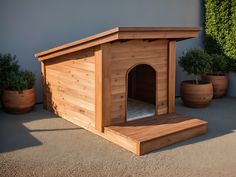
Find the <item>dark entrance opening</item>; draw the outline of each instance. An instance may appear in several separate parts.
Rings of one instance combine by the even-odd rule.
[[[128,76],[128,90],[127,111],[127,121],[136,119],[150,116],[155,115],[156,93],[156,73],[154,69],[150,66],[146,64],[140,64],[135,67],[129,71]]]

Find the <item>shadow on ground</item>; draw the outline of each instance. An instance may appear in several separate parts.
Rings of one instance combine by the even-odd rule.
[[[236,98],[227,97],[225,98],[221,98],[213,100],[209,107],[205,108],[196,109],[192,108],[188,108],[184,106],[183,105],[180,98],[176,99],[176,111],[177,113],[198,118],[204,120],[208,122],[208,133],[182,142],[174,144],[162,149],[154,151],[153,152],[159,151],[163,151],[175,148],[181,146],[192,144],[211,139],[226,135],[232,133],[236,131]]]
[[[49,129],[45,127],[40,128],[36,129],[28,129],[24,124],[29,122],[46,119],[53,119],[57,118],[56,116],[51,113],[47,111],[42,109],[42,105],[37,105],[32,112],[26,114],[18,115],[13,115],[5,113],[1,108],[0,111],[0,153],[12,151],[21,149],[29,147],[42,145],[42,142],[41,142],[30,133],[36,132],[53,131],[68,130],[79,129],[81,128],[62,128],[64,129],[53,128]]]
[[[21,115],[13,115],[7,114],[0,110],[0,153],[7,152],[30,147],[42,145],[43,143],[32,135],[35,132],[49,132],[69,130],[82,129],[76,126],[65,126],[66,122],[62,119],[58,119],[55,115],[45,110],[43,110],[42,105],[37,105],[33,112],[27,114]],[[192,144],[211,139],[229,134],[236,130],[236,99],[234,98],[227,97],[220,99],[214,100],[209,107],[201,109],[195,109],[184,107],[180,99],[176,99],[176,111],[177,113],[199,118],[208,121],[209,125],[209,130],[207,134],[184,141],[161,149],[156,151],[164,151],[175,148],[181,146]],[[33,121],[43,121],[40,123],[36,122],[35,125],[41,125],[30,129],[23,125]],[[55,120],[46,122],[46,119],[57,119]],[[60,126],[56,125],[59,121]]]

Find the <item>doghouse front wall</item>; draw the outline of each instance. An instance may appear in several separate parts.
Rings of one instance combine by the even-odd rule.
[[[99,131],[103,131],[103,127],[120,123],[125,122],[126,116],[127,87],[128,71],[139,64],[149,64],[156,72],[156,110],[157,114],[163,114],[168,112],[168,88],[167,84],[168,80],[168,49],[170,42],[167,40],[157,40],[153,41],[143,40],[131,40],[127,41],[119,41],[105,44],[58,57],[48,60],[43,61],[44,91],[44,105],[58,115],[78,125],[85,127],[93,127]]]
[[[139,64],[147,64],[151,66],[156,72],[156,111],[158,115],[162,114],[167,113],[168,109],[168,105],[167,99],[168,89],[167,85],[168,79],[168,40],[157,40],[153,41],[143,40],[132,40],[128,41],[120,41],[109,44],[110,52],[106,55],[111,55],[106,58],[110,58],[110,62],[108,71],[110,72],[110,90],[110,99],[110,103],[105,103],[110,105],[110,120],[109,125],[125,122],[126,117],[127,85],[127,75],[129,70],[135,66]]]
[[[47,108],[51,110],[56,114],[72,122],[82,126],[90,126],[95,127],[95,63],[94,48],[88,49],[69,54],[44,61],[44,103]]]

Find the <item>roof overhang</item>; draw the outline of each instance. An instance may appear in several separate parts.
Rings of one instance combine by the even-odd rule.
[[[201,28],[197,27],[119,27],[97,34],[91,36],[83,39],[79,40],[63,45],[35,54],[35,57],[39,58],[40,62],[41,61],[53,58],[74,52],[106,43],[119,40],[143,39],[155,40],[156,39],[182,40],[197,37],[199,32],[201,31]]]

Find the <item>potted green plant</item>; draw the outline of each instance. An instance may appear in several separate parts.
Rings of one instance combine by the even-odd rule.
[[[14,114],[19,114],[28,112],[32,110],[35,104],[36,100],[36,96],[35,91],[33,87],[35,83],[35,76],[32,72],[28,71],[19,71],[17,72],[10,72],[6,80],[5,84],[5,88],[3,92],[2,97],[3,108],[4,108],[6,112]]]
[[[180,90],[181,92],[181,98],[183,102],[186,106],[195,108],[206,107],[211,101],[213,97],[213,87],[211,82],[201,80],[201,75],[205,75],[209,70],[211,66],[211,58],[203,49],[197,49],[199,48],[194,49],[191,49],[186,52],[181,58],[180,56],[179,64],[189,75],[193,75],[195,79],[191,80],[182,81]]]
[[[16,59],[16,56],[14,56],[10,54],[1,54],[0,52],[0,97],[1,99],[2,92],[4,89],[4,85],[8,76],[9,73],[12,72],[17,72],[19,71],[19,67],[18,63]]]
[[[28,71],[21,71],[15,56],[14,56],[10,54],[0,54],[0,86],[2,106],[7,112],[17,114],[21,113],[25,113],[33,109],[34,106],[36,101],[35,91],[33,87],[34,87],[35,81],[35,76],[32,72]]]
[[[212,60],[211,69],[210,67],[210,72],[203,76],[202,78],[207,81],[212,82],[213,86],[213,96],[214,98],[218,98],[223,96],[226,94],[228,87],[228,77],[227,73],[228,71],[228,67],[229,59],[226,57],[222,55],[214,54],[211,55]]]

